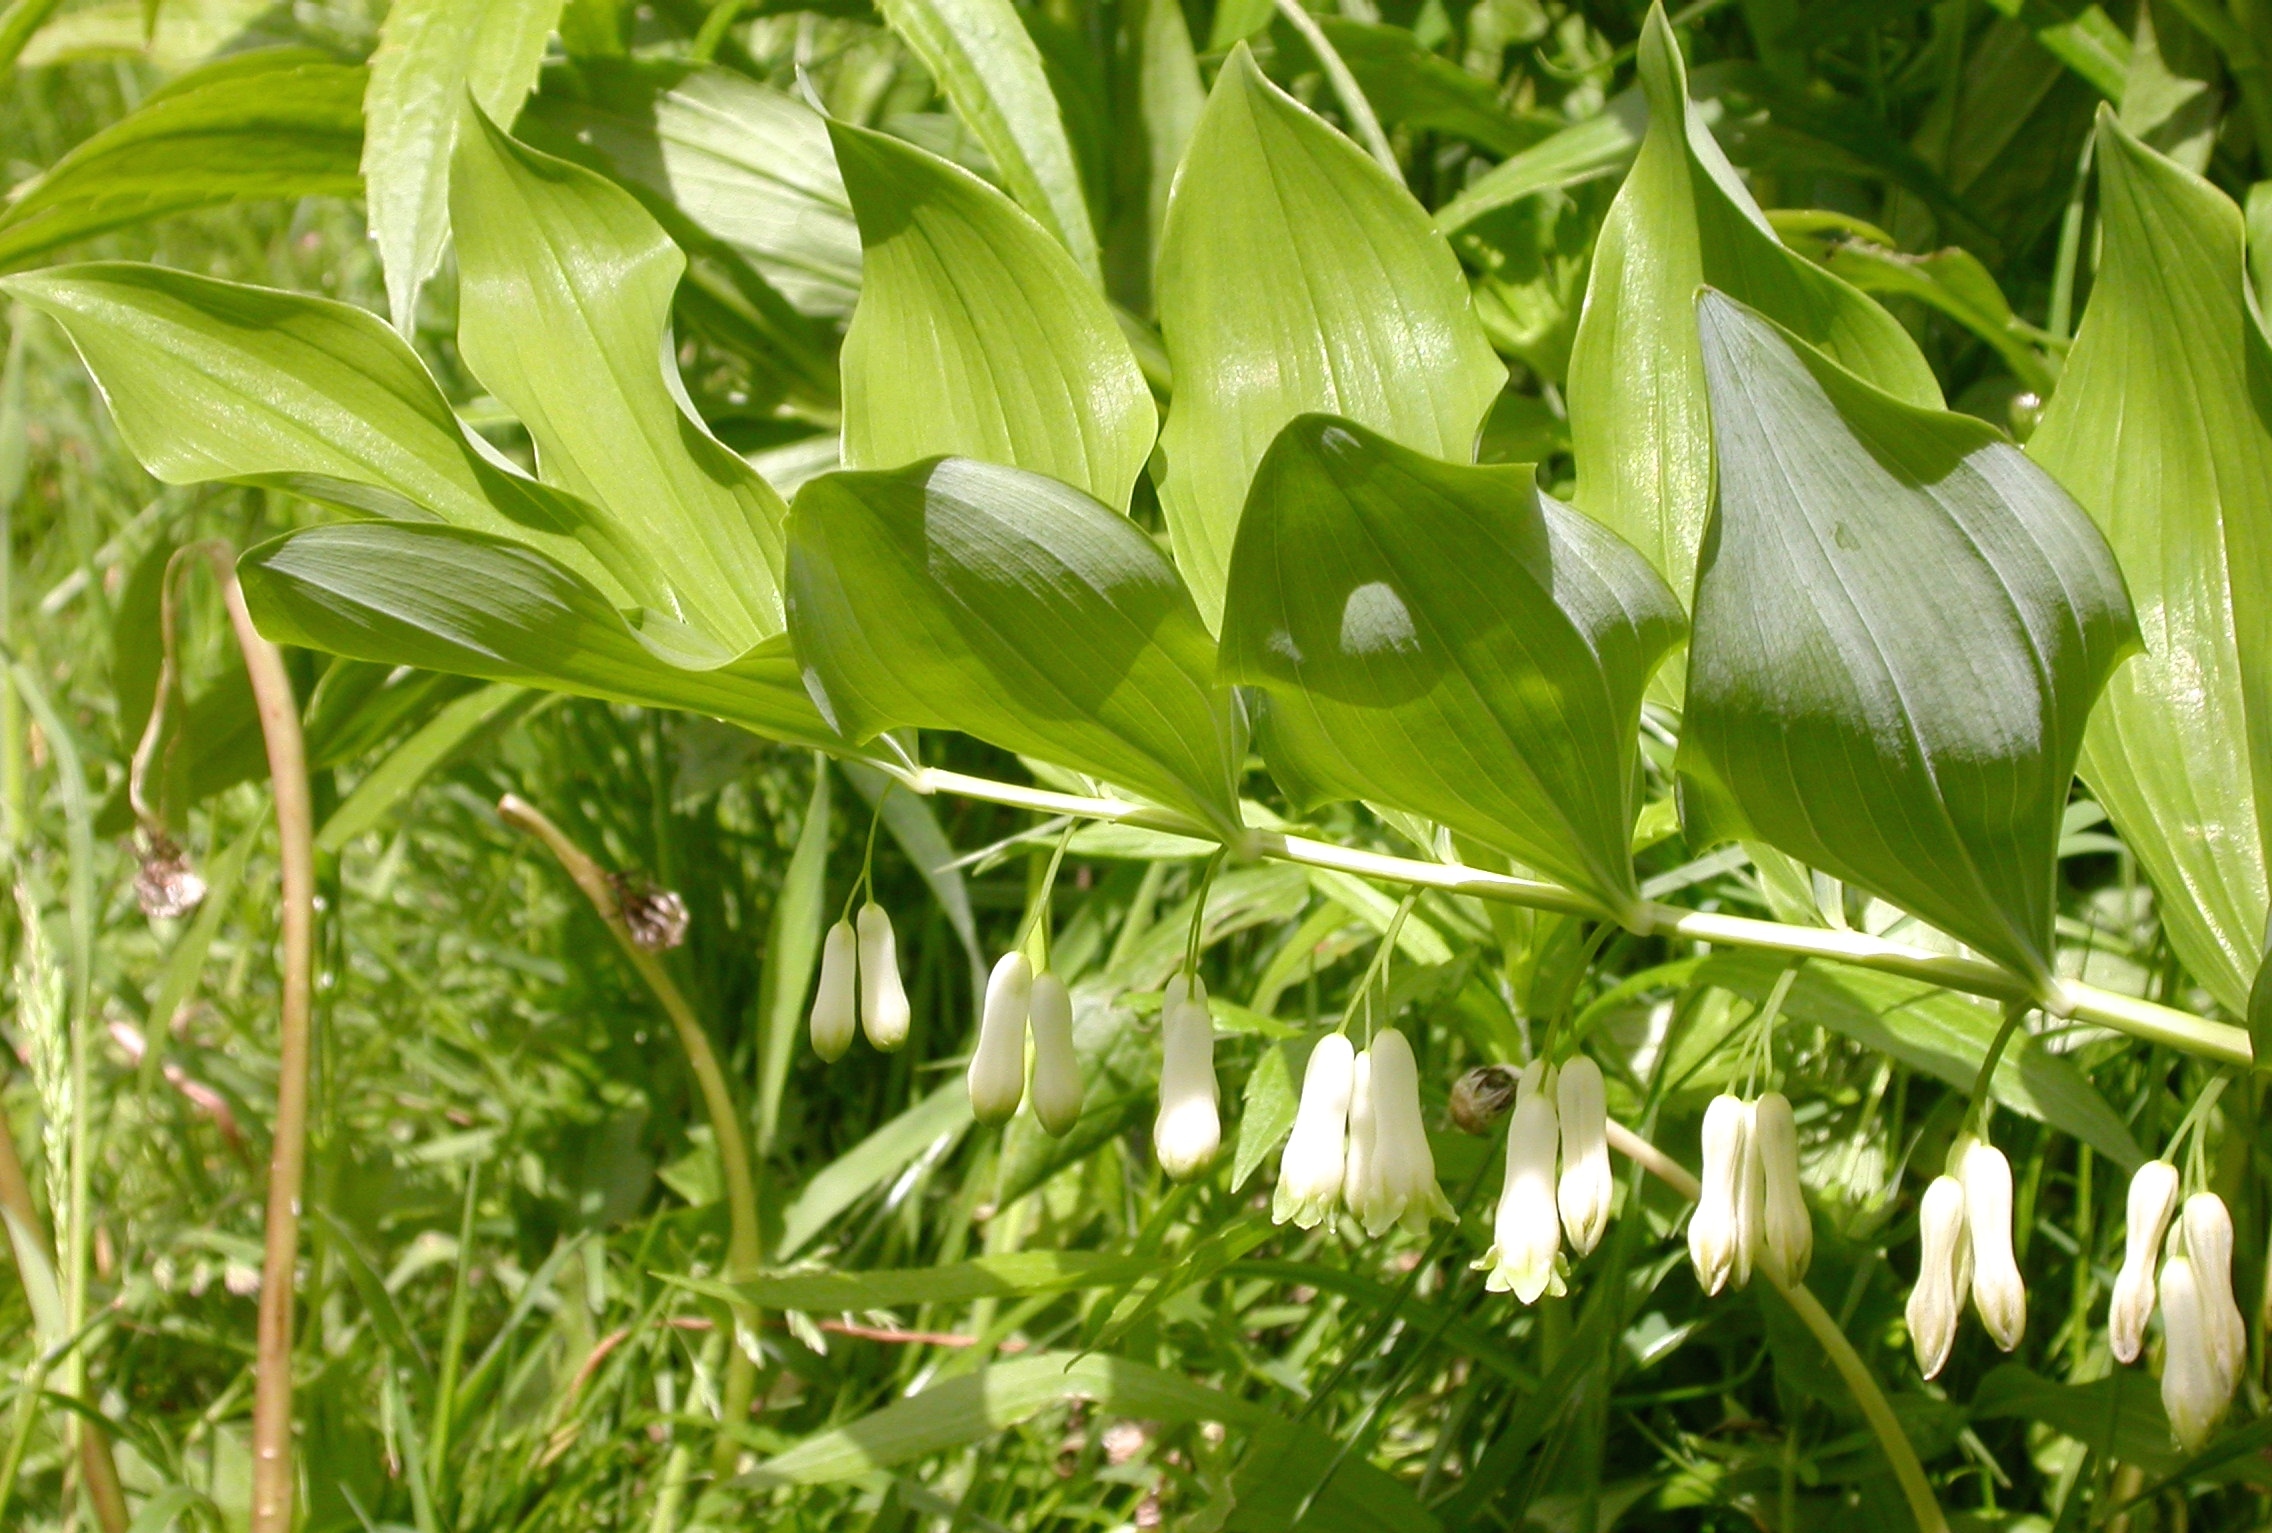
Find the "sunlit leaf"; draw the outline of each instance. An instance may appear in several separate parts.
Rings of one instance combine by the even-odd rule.
[[[2248,304],[2242,218],[2224,194],[2145,147],[2103,113],[2098,142],[2103,253],[2092,297],[2060,385],[2027,449],[2096,519],[2125,570],[2147,651],[2115,675],[2085,737],[2081,771],[2161,894],[2159,917],[2186,969],[2235,1015],[2242,1014],[2264,944],[2267,914],[2265,827],[2256,807],[2272,801],[2272,428],[2263,391],[2272,361]]]
[[[812,315],[840,316],[850,313],[859,291],[862,265],[858,234],[822,117],[801,100],[726,69],[657,61],[586,60],[545,74],[542,91],[529,102],[515,131],[542,149],[604,169],[734,249],[794,306]]]
[[[1152,447],[1158,416],[1134,355],[1101,296],[1055,240],[1013,202],[968,172],[897,139],[841,123],[828,125],[862,231],[866,282],[842,351],[845,465],[879,470],[944,455],[968,457],[1046,473],[1122,509]]]
[[[321,195],[353,197],[360,193],[364,70],[308,49],[282,48],[242,53],[200,68],[151,93],[140,107],[72,149],[0,214],[0,266],[21,266],[78,240],[170,213],[230,203]]]
[[[665,346],[670,302],[685,259],[631,195],[593,173],[521,146],[471,108],[453,160],[450,190],[460,289],[459,349],[471,370],[529,428],[543,479],[599,506],[653,562],[668,586],[667,616],[693,626],[730,654],[747,649],[782,631],[779,583],[785,507],[748,465],[709,434],[689,405]]]
[[[1697,824],[1712,834],[1750,835],[1901,906],[2010,968],[2051,997],[2056,842],[2087,715],[2114,664],[2135,644],[2136,627],[2112,554],[2080,508],[1993,429],[1971,418],[1918,408],[1877,390],[1745,306],[1708,289],[1697,301],[1718,455],[1717,512],[1699,571],[1686,723],[1679,762]]]
[[[363,106],[367,126],[362,158],[372,236],[381,253],[391,312],[397,329],[410,332],[420,289],[438,265],[448,236],[448,179],[452,152],[468,93],[488,117],[510,122],[533,85],[562,0],[393,0],[381,25]]]
[[[391,522],[368,522],[312,528],[248,550],[238,565],[247,600],[262,631],[275,641],[393,665],[405,665],[610,700],[706,713],[774,738],[842,751],[848,747],[813,711],[785,642],[778,638],[737,657],[705,646],[701,638],[654,619],[635,631],[589,583],[524,544],[458,528]]]
[[[1220,660],[1225,678],[1266,688],[1271,702],[1266,754],[1280,779],[1339,797],[1377,799],[1435,820],[1588,893],[1619,918],[1631,918],[1639,902],[1628,849],[1641,798],[1635,741],[1644,684],[1685,626],[1679,604],[1641,557],[1605,529],[1538,492],[1529,466],[1477,467],[1437,462],[1342,419],[1299,417],[1278,438],[1256,474],[1233,557]]]
[[[808,483],[797,495],[789,557],[790,629],[815,700],[846,737],[863,740],[899,725],[950,728],[1120,784],[1233,836],[1240,828],[1236,786],[1245,751],[1237,704],[1214,680],[1214,651],[1187,590],[1150,538],[1125,518],[1068,486],[1018,469],[944,458],[891,472],[835,473]]]
[[[1699,117],[1672,29],[1656,5],[1643,31],[1637,68],[1649,107],[1649,130],[1600,234],[1569,367],[1568,401],[1577,468],[1576,504],[1644,552],[1684,602],[1690,601],[1712,488],[1710,420],[1694,312],[1695,290],[1706,282],[1763,312],[1859,375],[1909,403],[1937,407],[1941,398],[1930,369],[1901,325],[1872,301],[1782,245]]]
[[[120,434],[148,471],[169,484],[220,480],[272,486],[367,514],[427,519],[524,540],[626,604],[664,605],[668,590],[644,552],[589,504],[512,471],[462,428],[411,347],[375,317],[350,305],[133,263],[92,263],[6,278],[4,290],[61,323],[104,392]]]
[[[1174,190],[1158,265],[1158,304],[1176,387],[1161,441],[1167,470],[1161,491],[1178,564],[1210,626],[1219,621],[1232,545],[1249,482],[1266,449],[1289,420],[1308,411],[1341,414],[1431,457],[1471,462],[1476,432],[1507,377],[1475,317],[1457,260],[1418,204],[1358,147],[1271,84],[1242,46],[1220,72]]]
[[[1094,282],[1101,271],[1099,250],[1076,159],[1039,51],[1010,0],[881,0],[883,17],[929,72],[958,115],[985,150],[1007,191],[1065,246],[1078,267]]]

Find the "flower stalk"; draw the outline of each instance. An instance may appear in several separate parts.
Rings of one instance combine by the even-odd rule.
[[[2039,996],[2025,979],[1982,959],[1936,953],[1851,930],[1797,926],[1647,901],[1634,918],[1645,933],[1688,941],[1817,958],[1921,981],[1996,1001],[2041,1005],[2050,1015],[2086,1021],[2205,1058],[2246,1066],[2252,1059],[2247,1029],[2205,1019],[2171,1007],[2071,980],[2058,982],[2056,995]],[[1547,881],[1379,853],[1271,830],[1249,829],[1236,851],[1245,856],[1340,871],[1390,883],[1601,920],[1611,915],[1583,894]],[[1213,841],[1216,834],[1190,817],[1132,800],[1070,794],[935,768],[890,768],[909,790],[927,795],[941,792],[1053,814],[1134,826]]]
[[[757,1187],[743,1124],[725,1073],[694,1010],[662,964],[659,955],[638,943],[624,919],[615,880],[542,812],[510,792],[498,804],[501,818],[541,840],[588,898],[671,1021],[702,1095],[720,1160],[729,1221],[726,1281],[745,1282],[758,1274],[763,1258]],[[735,1327],[743,1334],[730,1349],[721,1401],[721,1431],[713,1466],[723,1471],[731,1468],[734,1442],[730,1432],[747,1417],[756,1379],[747,1339],[756,1336],[757,1316],[754,1307],[736,1306]]]

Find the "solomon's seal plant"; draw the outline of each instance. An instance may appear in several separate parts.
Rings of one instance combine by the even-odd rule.
[[[142,1089],[174,1086],[208,952],[231,954],[233,1008],[266,933],[221,935],[256,838],[189,866],[187,814],[259,776],[229,755],[228,696],[179,684],[170,586],[74,521],[33,537],[75,552],[41,602],[113,609],[115,696],[51,709],[0,579],[0,839],[15,856],[27,996],[49,994],[42,900],[76,933],[69,1006],[26,1005],[54,1140],[46,1216],[0,1155],[0,1198],[36,1344],[0,1442],[0,1515],[26,1485],[122,1530],[226,1509],[178,1485],[188,1448],[111,1415],[88,1362],[126,1344],[211,1349],[197,1451],[250,1462],[249,1527],[540,1527],[616,1454],[653,1530],[755,1524],[1441,1528],[1832,1524],[1863,1507],[2060,1530],[2263,1520],[2272,920],[2272,92],[2261,3],[1694,5],[942,0],[784,6],[394,0],[376,34],[222,57],[156,91],[0,211],[12,324],[68,340],[165,512],[258,529],[222,594],[256,680],[233,739],[268,741],[290,938],[277,1068],[228,1069],[242,1111],[278,1102],[252,1362],[168,1313],[98,1236],[88,1104],[97,1017],[132,1037]],[[308,1037],[315,892],[385,891],[440,838],[404,832],[372,874],[358,846],[431,772],[461,800],[541,839],[622,948],[562,964],[483,938],[523,986],[591,980],[549,1010],[517,992],[429,1041],[467,1079],[492,1028],[616,995],[582,966],[627,962],[679,1041],[703,1134],[599,1066],[559,1069],[563,1150],[493,1121],[411,1151],[348,1094],[366,1054]],[[328,296],[237,280],[291,260],[34,262],[159,210],[361,192],[381,270]],[[548,784],[576,838],[453,754],[567,719],[645,731]],[[97,957],[96,819],[142,847],[142,929]],[[20,327],[0,381],[0,527],[30,447]],[[386,1262],[355,1200],[453,1216]],[[327,973],[424,978],[329,916]],[[32,764],[55,778],[68,876],[43,852],[23,787]],[[508,1259],[475,1258],[504,1198],[553,1199]],[[849,783],[871,813],[843,903],[831,795]],[[441,1252],[456,1281],[432,1346],[401,1319]],[[298,1224],[310,1083],[319,1086],[322,1219]],[[614,877],[583,845],[652,850],[679,893]],[[611,1269],[609,1238],[661,1185],[677,1200]],[[23,0],[0,13],[0,61],[57,7]],[[109,788],[67,736],[115,729]],[[731,797],[701,846],[673,826]],[[464,1162],[446,1195],[393,1184]]]

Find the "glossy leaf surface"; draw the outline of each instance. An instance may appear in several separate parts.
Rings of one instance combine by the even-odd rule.
[[[227,203],[321,195],[354,197],[362,190],[358,164],[363,138],[359,105],[367,77],[363,69],[308,49],[282,48],[244,53],[204,66],[151,93],[140,108],[78,145],[11,203],[0,217],[0,267],[26,264],[75,241],[161,215]]]
[[[473,112],[458,145],[450,186],[463,308],[458,343],[468,366],[531,432],[542,478],[605,509],[660,571],[667,585],[666,615],[699,629],[726,653],[738,653],[782,631],[778,570],[786,511],[772,489],[694,417],[664,346],[671,298],[685,259],[630,194],[588,171],[531,151]]]
[[[1218,622],[1236,525],[1255,468],[1285,423],[1306,412],[1338,413],[1434,457],[1471,462],[1475,434],[1507,376],[1476,319],[1457,260],[1417,203],[1359,148],[1270,83],[1242,46],[1220,72],[1173,193],[1157,269],[1158,307],[1175,378],[1175,393],[1161,439],[1167,470],[1161,491],[1178,564],[1210,625]]]
[[[1264,687],[1270,696],[1266,754],[1283,785],[1312,784],[1314,796],[1375,799],[1430,818],[1591,895],[1615,916],[1630,917],[1638,900],[1628,848],[1640,798],[1635,739],[1644,683],[1685,627],[1680,605],[1642,557],[1605,529],[1537,491],[1530,466],[1474,467],[1434,461],[1342,419],[1301,416],[1281,433],[1254,478],[1232,563],[1220,658],[1225,679]]]
[[[238,565],[247,600],[263,632],[276,641],[390,665],[405,665],[611,700],[713,715],[770,737],[843,751],[846,744],[813,712],[785,643],[778,639],[738,657],[715,656],[684,644],[670,630],[636,631],[589,583],[525,545],[475,532],[440,526],[371,522],[311,528],[248,550]]]
[[[834,122],[828,127],[861,226],[866,284],[842,349],[845,465],[857,469],[895,468],[919,459],[951,455],[1001,463],[1052,476],[1122,509],[1152,447],[1158,416],[1134,355],[1102,297],[1044,229],[1010,200],[968,172],[901,140]]]
[[[1686,723],[1679,761],[1694,818],[1709,833],[1757,836],[1806,863],[1874,891],[2049,990],[2057,838],[2087,715],[2113,666],[2135,642],[2136,628],[2113,556],[2080,508],[1992,428],[1968,417],[1920,409],[1880,392],[1727,296],[1708,290],[1697,301],[1719,462],[1717,512],[1698,577]]]
[[[61,323],[101,387],[122,436],[152,475],[177,485],[218,480],[275,486],[367,514],[431,519],[525,540],[627,604],[659,603],[663,590],[642,553],[590,505],[504,468],[462,429],[431,377],[405,341],[368,312],[331,300],[236,284],[152,266],[123,262],[86,264],[7,278],[5,291]]]
[[[419,290],[438,265],[448,236],[448,182],[452,151],[468,94],[490,118],[510,122],[533,86],[562,0],[395,0],[386,12],[372,60],[363,110],[367,126],[362,158],[372,236],[380,250],[394,325],[407,333],[413,323]]]
[[[543,90],[527,105],[517,131],[546,151],[592,164],[649,195],[740,254],[793,305],[810,315],[850,314],[862,280],[859,236],[822,117],[803,101],[723,68],[593,59],[545,76]]]
[[[1236,786],[1245,746],[1235,701],[1214,683],[1214,649],[1186,590],[1149,537],[1119,514],[1067,486],[1031,473],[962,459],[942,459],[889,472],[837,473],[809,482],[797,495],[789,556],[790,632],[814,699],[842,734],[862,741],[895,726],[949,727],[1119,784],[1233,835],[1239,827]]]
[[[1008,192],[1065,246],[1075,263],[1093,282],[1101,271],[1100,256],[1074,150],[1039,52],[1011,0],[882,0],[883,18],[923,63],[964,124],[984,148]]]
[[[1684,602],[1691,601],[1697,555],[1710,509],[1712,469],[1710,416],[1693,306],[1697,287],[1708,283],[1759,309],[1864,378],[1913,405],[1939,406],[1939,388],[1914,342],[1890,314],[1834,276],[1783,247],[1699,117],[1671,27],[1658,6],[1652,9],[1640,43],[1639,76],[1649,107],[1649,129],[1600,235],[1570,361],[1568,399],[1577,470],[1576,504],[1643,551]]]
[[[2248,303],[2240,211],[2216,189],[2138,142],[2104,113],[2097,142],[2104,243],[2096,284],[2063,378],[2027,451],[2079,500],[2105,533],[2128,578],[2147,651],[2115,675],[2086,735],[2081,772],[2160,891],[2162,921],[2179,956],[2225,1008],[2242,1015],[2264,941],[2267,911],[2265,829],[2255,808],[2272,796],[2272,442],[2266,389],[2272,366]]]

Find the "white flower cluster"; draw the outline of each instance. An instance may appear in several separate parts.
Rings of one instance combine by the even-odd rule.
[[[1930,1183],[1920,1204],[1920,1271],[1904,1312],[1922,1376],[1930,1380],[1943,1369],[1951,1352],[1967,1292],[1984,1328],[2001,1351],[2013,1351],[2025,1334],[2027,1298],[2014,1253],[2012,1226],[2013,1194],[2010,1166],[2002,1152],[1981,1140],[1966,1135],[1951,1151],[1952,1170]]]
[[[1282,1156],[1273,1207],[1273,1220],[1312,1229],[1338,1210],[1350,1224],[1375,1239],[1400,1224],[1414,1234],[1425,1232],[1432,1218],[1453,1216],[1439,1185],[1421,1111],[1416,1060],[1408,1040],[1395,1028],[1383,1028],[1362,1053],[1343,1034],[1329,1034],[1313,1048],[1306,1070],[1295,1125]]]
[[[850,1047],[856,1015],[872,1046],[887,1053],[904,1045],[912,1014],[900,976],[893,926],[887,913],[871,899],[858,912],[856,930],[853,921],[840,919],[825,936],[818,988],[810,1017],[810,1035],[815,1052],[832,1063]],[[855,1011],[855,973],[858,1005]]]
[[[1084,1090],[1073,1045],[1071,997],[1065,982],[1052,971],[1036,975],[1024,951],[1005,954],[991,970],[981,1012],[979,1036],[967,1068],[966,1083],[975,1117],[981,1124],[997,1125],[1014,1116],[1026,1095],[1028,1080],[1027,1038],[1032,1042],[1031,1089],[1035,1118],[1047,1132],[1061,1137],[1080,1119]]]
[[[2165,1331],[2161,1394],[2172,1429],[2187,1452],[2199,1452],[2228,1408],[2245,1362],[2247,1334],[2230,1282],[2233,1228],[2227,1207],[2219,1196],[2204,1191],[2186,1198],[2178,1215],[2181,1176],[2173,1163],[2156,1160],[2135,1172],[2128,1192],[2124,1263],[2111,1296],[2108,1322],[2111,1351],[2123,1364],[2135,1362],[2143,1349],[2146,1327],[2158,1301]],[[2162,1258],[2157,1282],[2156,1256]]]
[[[1556,1070],[1541,1059],[1524,1068],[1508,1130],[1504,1182],[1494,1221],[1494,1244],[1474,1266],[1488,1272],[1487,1289],[1511,1292],[1526,1305],[1544,1294],[1565,1293],[1560,1246],[1565,1234],[1577,1255],[1590,1254],[1605,1231],[1614,1203],[1614,1180],[1608,1160],[1605,1084],[1598,1066],[1581,1054]]]
[[[1689,1254],[1699,1282],[1707,1294],[1716,1294],[1729,1285],[1745,1287],[1755,1264],[1779,1287],[1801,1282],[1812,1260],[1812,1225],[1800,1184],[1795,1117],[1787,1097],[1771,1090],[1750,1103],[1725,1092],[1708,1104],[1702,1128],[1703,1166],[1700,1197],[1688,1227]]]

